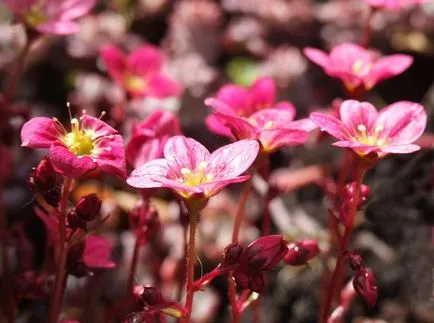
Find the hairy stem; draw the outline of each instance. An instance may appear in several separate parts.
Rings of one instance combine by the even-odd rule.
[[[60,311],[62,305],[64,284],[67,276],[66,269],[66,265],[68,250],[68,242],[66,232],[66,213],[69,197],[72,182],[72,178],[65,178],[63,186],[62,195],[59,206],[58,219],[59,225],[60,250],[56,265],[56,271],[54,289],[51,295],[51,302],[50,323],[57,323]]]

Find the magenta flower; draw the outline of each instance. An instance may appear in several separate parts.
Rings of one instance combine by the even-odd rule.
[[[117,131],[99,119],[83,114],[80,120],[73,118],[71,121],[71,130],[67,131],[56,118],[36,117],[25,123],[21,131],[22,146],[33,148],[50,148],[49,158],[56,171],[68,177],[74,178],[79,177],[92,170],[99,170],[112,173],[122,178],[126,178],[126,166],[123,140]]]
[[[344,84],[348,91],[352,92],[359,88],[369,90],[381,81],[398,75],[402,73],[412,64],[413,60],[411,56],[399,54],[381,57],[366,49],[358,45],[350,43],[344,43],[333,48],[329,55],[323,51],[309,47],[304,49],[304,53],[309,59],[323,68],[325,73],[332,77],[339,78]]]
[[[55,34],[62,35],[76,33],[79,29],[79,25],[72,20],[86,15],[96,4],[97,0],[1,0],[4,4],[20,18],[24,24],[31,28],[43,33]]]
[[[211,153],[201,144],[193,139],[182,136],[174,136],[169,139],[164,148],[164,158],[151,161],[133,171],[127,181],[129,185],[139,188],[152,188],[163,187],[170,188],[184,198],[198,197],[203,198],[208,198],[216,194],[229,184],[241,182],[248,179],[249,175],[241,176],[251,165],[256,159],[259,149],[258,143],[253,140],[242,140],[222,147]]]
[[[179,120],[173,113],[163,110],[155,110],[143,121],[132,128],[132,136],[126,147],[126,157],[128,162],[136,168],[151,160],[162,157],[164,145],[171,136],[177,135],[181,133]]]
[[[102,49],[101,55],[106,65],[109,74],[111,78],[133,97],[144,97],[148,96],[161,98],[175,96],[180,96],[182,92],[182,87],[178,82],[163,73],[163,69],[164,57],[160,50],[156,47],[147,44],[132,52],[127,58],[121,50],[114,46],[108,46]]]
[[[348,100],[343,102],[340,108],[340,119],[328,114],[316,112],[312,113],[309,117],[323,130],[340,140],[333,145],[340,147],[352,148],[355,152],[362,156],[372,153],[376,153],[378,157],[382,157],[389,153],[410,153],[419,150],[419,146],[412,143],[420,137],[424,131],[427,121],[427,117],[426,113],[421,105],[416,103],[404,101],[398,102],[391,105],[379,112],[369,102],[361,102],[353,100]]]
[[[373,7],[376,8],[382,9],[397,10],[414,5],[420,4],[426,2],[426,0],[367,0],[368,4]]]

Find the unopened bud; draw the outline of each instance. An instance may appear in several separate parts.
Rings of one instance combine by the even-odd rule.
[[[161,293],[158,288],[154,287],[144,287],[142,294],[142,298],[145,303],[150,306],[155,306],[159,305],[163,302],[165,302],[163,297],[162,297]]]
[[[353,284],[355,290],[359,296],[364,302],[368,307],[374,307],[376,303],[378,295],[378,292],[375,278],[373,274],[369,269],[363,267],[357,271],[354,277]]]
[[[250,277],[248,285],[248,288],[252,291],[258,293],[262,293],[265,289],[265,281],[264,274],[262,273],[260,273]]]
[[[363,259],[360,254],[356,251],[353,251],[348,254],[349,259],[349,264],[352,270],[357,271],[363,267],[364,263]]]
[[[55,172],[48,157],[45,157],[38,165],[34,170],[32,176],[30,176],[29,183],[31,189],[36,192],[40,194],[49,205],[56,207],[58,206],[61,196],[61,186],[63,179],[60,175]]]
[[[70,229],[75,229],[80,228],[85,230],[87,227],[87,222],[83,219],[77,216],[75,210],[71,210],[67,215],[67,224]]]
[[[77,216],[85,221],[90,221],[94,220],[99,213],[100,211],[102,202],[95,193],[92,193],[85,195],[80,199],[76,205],[75,210],[75,212]]]
[[[282,260],[288,249],[286,245],[286,241],[279,235],[267,235],[259,238],[252,242],[244,251],[240,259],[240,265],[247,268],[253,272],[265,271],[270,269]]]
[[[284,258],[284,262],[290,265],[295,266],[299,266],[304,265],[310,260],[314,257],[317,256],[320,250],[317,241],[313,240],[302,240],[288,245],[288,250]]]
[[[224,251],[223,256],[222,266],[224,267],[228,267],[237,264],[242,254],[243,250],[243,249],[239,244],[235,243],[234,243],[227,246]]]

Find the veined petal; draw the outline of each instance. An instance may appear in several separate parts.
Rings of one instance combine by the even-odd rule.
[[[64,132],[60,125],[52,119],[45,117],[35,117],[26,122],[23,126],[21,130],[21,134],[22,146],[33,148],[49,148],[53,143],[57,142]]]
[[[305,47],[307,48],[304,48],[303,53],[313,62],[324,68],[328,68],[331,63],[328,55],[324,51],[317,49],[309,47]]]
[[[340,140],[344,140],[348,139],[348,131],[342,121],[333,116],[329,114],[317,112],[310,113],[310,119],[319,126],[321,130],[326,132]]]
[[[98,142],[98,146],[94,149],[97,155],[93,156],[94,160],[98,165],[101,171],[112,173],[121,178],[122,179],[126,179],[126,166],[125,153],[123,139],[121,135],[114,135],[113,138],[105,138]]]
[[[365,126],[368,134],[372,131],[375,126],[376,119],[378,114],[377,111],[373,105],[367,102],[361,102],[354,100],[346,100],[341,104],[340,109],[340,116],[343,123],[350,131],[353,134],[357,132],[357,126],[361,125]]]
[[[263,130],[261,131],[259,137],[263,150],[268,153],[272,152],[284,146],[294,146],[299,145],[305,143],[308,139],[308,132],[302,130],[281,128],[275,128],[277,129]]]
[[[81,121],[82,129],[87,130],[91,130],[95,132],[96,137],[115,135],[119,132],[98,118],[96,118],[87,114],[83,114],[80,119]]]
[[[240,175],[246,171],[256,159],[259,151],[259,143],[255,140],[240,140],[236,142],[222,147],[214,151],[211,155],[208,161],[208,165],[206,169],[206,173],[212,175],[215,181],[218,179],[229,179]]]
[[[168,163],[169,167],[175,170],[175,172],[180,172],[182,168],[186,168],[190,170],[195,170],[200,163],[208,160],[211,154],[202,144],[197,141],[193,139],[182,136],[174,136],[169,138],[164,148],[164,156]]]
[[[252,100],[252,96],[248,90],[238,85],[229,84],[224,86],[216,93],[216,99],[221,101],[225,103],[236,115],[241,116],[246,116],[250,115],[253,111]],[[227,113],[227,111],[218,111],[220,112]],[[210,103],[211,106],[215,107]]]
[[[211,107],[215,112],[219,112],[225,114],[234,116],[238,116],[235,110],[222,100],[214,98],[207,98],[204,102],[207,106]]]
[[[364,81],[367,88],[371,88],[376,84],[381,81],[398,75],[402,73],[410,67],[413,62],[413,58],[408,55],[397,54],[384,57],[378,60],[373,67],[368,75],[366,76]]]
[[[276,95],[276,85],[273,79],[269,77],[263,77],[256,80],[251,87],[250,91],[251,95],[252,101],[254,108],[258,109],[258,106],[265,108],[271,108],[271,105],[274,103]]]
[[[277,128],[285,128],[288,124],[292,122],[293,116],[291,111],[276,109],[264,109],[258,111],[252,115],[249,119],[258,129]]]
[[[161,52],[156,46],[147,45],[139,48],[130,54],[127,60],[128,68],[133,75],[146,77],[155,73],[159,73],[163,65],[163,56]]]
[[[166,178],[169,171],[169,167],[167,161],[163,159],[156,159],[149,162],[134,170],[127,179],[126,182],[131,186],[138,188],[155,188],[165,186],[159,180],[163,178]]]
[[[124,82],[125,73],[126,69],[126,58],[122,51],[120,51],[117,47],[113,46],[105,46],[101,51],[101,56],[106,66],[108,72],[111,78],[116,82],[122,86]]]
[[[156,179],[156,181],[160,182],[161,186],[159,187],[163,187],[171,189],[177,193],[178,194],[185,198],[189,198],[194,195],[200,195],[200,196],[204,195],[204,193],[200,186],[192,186],[181,183],[176,180],[173,179],[160,177],[161,178]]]
[[[244,175],[226,179],[222,179],[202,184],[199,185],[199,187],[203,193],[206,197],[211,197],[215,195],[225,188],[227,186],[231,184],[243,182],[247,180],[252,176],[249,175]]]
[[[318,125],[309,118],[304,118],[299,120],[291,121],[291,122],[287,124],[286,129],[295,129],[302,130],[308,132],[309,132],[319,127],[318,126]]]
[[[86,156],[82,156],[78,157],[61,144],[53,144],[50,149],[50,160],[52,164],[56,171],[68,177],[75,178],[82,176],[87,173],[97,168],[97,164],[90,157]]]
[[[384,129],[381,134],[381,138],[386,138],[391,139],[390,145],[395,145],[410,144],[419,138],[423,133],[425,129],[427,121],[427,115],[422,105],[412,102],[406,101],[402,101],[390,105],[382,110],[379,114],[376,126]]]
[[[256,139],[258,132],[256,128],[243,118],[216,112],[212,115],[220,122],[230,129],[234,137],[241,139]]]
[[[381,148],[375,145],[369,145],[356,142],[346,141],[339,141],[334,143],[331,145],[343,148],[350,148],[354,150],[357,154],[362,155],[366,155],[373,152],[378,152],[382,150]]]
[[[147,162],[157,158],[161,158],[163,154],[163,144],[161,138],[151,138],[142,134],[137,136],[133,136],[128,143],[125,151],[128,162],[136,168],[140,167]]]

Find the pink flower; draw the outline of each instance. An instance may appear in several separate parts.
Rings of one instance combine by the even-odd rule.
[[[182,86],[176,81],[163,73],[163,69],[164,57],[160,50],[156,47],[149,45],[141,47],[133,52],[127,57],[116,46],[108,46],[102,49],[101,55],[106,65],[110,77],[130,94],[134,97],[144,97],[148,96],[161,98],[175,96],[180,96],[182,92]]]
[[[21,131],[22,146],[33,148],[50,148],[49,158],[56,171],[68,177],[76,178],[81,176],[90,171],[98,169],[102,171],[113,173],[122,178],[126,178],[126,167],[124,147],[122,138],[117,131],[99,119],[83,114],[79,121],[75,118],[71,120],[71,130],[68,132],[60,123],[56,118],[36,117],[28,121],[23,127]]]
[[[178,118],[173,113],[163,110],[155,110],[143,121],[135,126],[132,131],[132,136],[126,147],[126,157],[129,163],[133,165],[136,168],[151,160],[162,157],[163,153],[163,148],[167,140],[172,136],[180,134],[180,124]]]
[[[414,5],[420,4],[426,2],[426,0],[367,0],[368,4],[373,7],[376,8],[382,9],[397,10]]]
[[[340,147],[352,148],[355,152],[362,156],[372,153],[376,153],[378,157],[382,157],[389,153],[410,153],[419,150],[420,147],[412,143],[420,137],[424,131],[427,121],[427,117],[426,113],[421,105],[416,103],[404,101],[398,102],[391,105],[379,112],[369,102],[361,102],[353,100],[348,100],[343,102],[340,108],[340,119],[324,113],[314,112],[309,117],[323,130],[340,140],[333,145]]]
[[[42,33],[57,34],[62,35],[76,33],[79,29],[79,25],[72,20],[86,15],[96,4],[97,0],[0,0],[12,11],[28,26]]]
[[[256,139],[261,143],[261,147],[264,152],[271,152],[276,150],[283,146],[292,146],[304,143],[308,138],[308,132],[315,128],[315,124],[308,119],[294,121],[295,112],[295,108],[290,102],[284,101],[275,104],[276,88],[275,82],[272,79],[264,77],[257,80],[250,89],[246,89],[237,85],[230,84],[222,87],[218,92],[215,98],[209,98],[205,100],[205,104],[210,106],[214,109],[214,113],[206,119],[206,123],[209,129],[215,133],[235,139]]]
[[[329,55],[323,51],[309,47],[304,49],[304,53],[309,59],[323,68],[325,73],[330,76],[341,79],[348,91],[352,92],[359,88],[369,90],[381,81],[398,75],[402,73],[412,64],[413,60],[411,56],[398,54],[383,57],[379,57],[372,52],[358,45],[350,43],[344,43],[333,48]]]
[[[74,245],[69,251],[67,264],[69,273],[77,277],[82,277],[86,275],[93,275],[94,272],[106,269],[110,269],[115,267],[115,263],[110,260],[111,252],[111,244],[105,238],[93,235],[88,235],[86,239],[83,241]]]
[[[169,139],[164,148],[164,158],[151,161],[133,171],[127,181],[129,185],[139,188],[152,188],[163,187],[170,188],[184,198],[208,198],[216,194],[229,184],[241,182],[248,179],[249,175],[241,176],[251,165],[256,159],[259,149],[258,143],[253,140],[242,140],[222,147],[211,153],[201,144],[193,139],[182,136],[174,136]]]

